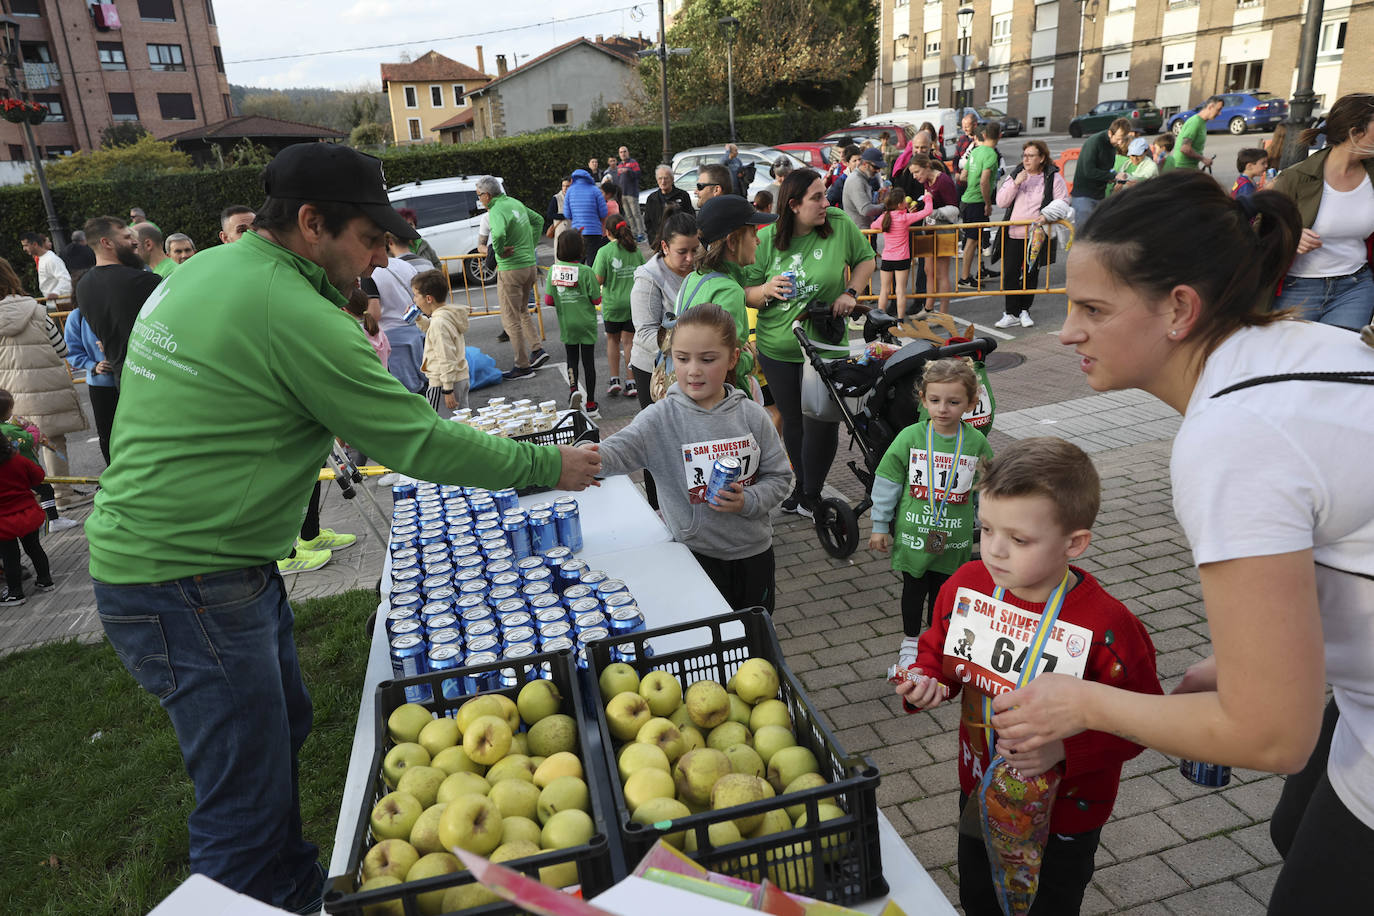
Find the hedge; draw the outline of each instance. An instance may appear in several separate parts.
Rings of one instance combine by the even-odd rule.
[[[604,158],[621,145],[627,145],[646,169],[661,157],[661,129],[656,126],[631,126],[591,130],[550,132],[457,145],[438,144],[390,149],[382,155],[389,185],[450,176],[492,174],[502,176],[507,192],[539,211],[565,175],[594,156]],[[103,181],[79,181],[51,186],[58,217],[68,235],[93,215],[125,216],[131,207],[142,207],[165,233],[186,232],[201,249],[217,242],[219,212],[230,203],[260,204],[263,194],[259,168],[239,168]],[[47,232],[46,216],[37,185],[0,187],[0,253],[17,269],[28,290],[38,293],[33,260],[23,254],[19,241],[25,231]],[[736,118],[739,141],[772,144],[815,138],[852,122],[854,112],[786,111]],[[719,121],[673,125],[671,139],[674,150],[721,142],[728,133],[727,125]]]

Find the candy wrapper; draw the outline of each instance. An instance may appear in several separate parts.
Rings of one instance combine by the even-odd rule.
[[[888,671],[888,682],[895,686],[904,683],[919,683],[930,678],[922,673],[914,667],[910,666],[903,668],[893,664]],[[943,697],[947,699],[950,692],[947,686],[942,683],[940,685]]]
[[[983,837],[990,863],[992,882],[1005,916],[1026,916],[1036,896],[1043,857],[1049,835],[1051,815],[1061,776],[1059,768],[1054,768],[1036,777],[1024,778],[999,754],[992,761],[984,774],[978,797]]]
[[[900,349],[896,345],[880,341],[874,341],[867,344],[863,354],[857,359],[858,365],[869,365],[873,363],[883,363]]]

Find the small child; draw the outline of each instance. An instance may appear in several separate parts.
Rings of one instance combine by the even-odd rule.
[[[41,468],[42,464],[38,452],[39,447],[47,443],[39,428],[24,418],[13,416],[14,398],[8,390],[0,389],[0,435],[9,440],[18,453]],[[45,514],[49,531],[58,531],[73,528],[81,524],[75,520],[60,518],[53,486],[41,480],[33,489]]]
[[[608,218],[620,215],[620,210],[621,192],[618,186],[613,183],[602,184],[603,196],[607,205]]]
[[[719,305],[704,302],[681,313],[669,342],[677,379],[663,399],[638,412],[631,424],[599,444],[603,475],[628,474],[645,467],[655,479],[660,508],[675,540],[686,545],[733,609],[761,606],[772,612],[775,599],[775,571],[770,514],[791,490],[791,471],[783,446],[767,412],[742,390],[729,385],[741,350],[734,317]],[[740,459],[741,476],[708,503],[706,496],[715,460],[727,456]]]
[[[1168,133],[1164,133],[1157,136],[1151,144],[1151,149],[1158,169],[1161,173],[1167,170],[1166,163],[1170,160],[1170,156],[1175,144],[1175,139],[1173,135]]]
[[[569,406],[575,410],[583,407],[583,390],[586,392],[585,411],[590,418],[599,418],[595,395],[595,347],[597,336],[597,307],[602,301],[601,289],[594,270],[589,266],[579,263],[584,255],[584,243],[581,233],[563,233],[556,242],[556,261],[550,269],[545,304],[554,307],[559,321],[560,338],[566,347],[570,393]],[[579,386],[579,361],[583,371],[582,384],[585,388]]]
[[[994,754],[1001,756],[1026,780],[1060,766],[1061,772],[1032,913],[1077,914],[1092,874],[1102,826],[1110,817],[1119,786],[1122,764],[1143,750],[1137,743],[1093,730],[1028,751],[1003,744],[988,726],[983,699],[1014,688],[1024,660],[1047,614],[1052,624],[1036,674],[1048,671],[1148,694],[1160,694],[1153,646],[1143,624],[1086,572],[1069,564],[1087,549],[1100,501],[1100,481],[1089,457],[1078,447],[1054,437],[1016,441],[986,465],[980,483],[981,560],[964,564],[941,589],[932,626],[921,636],[914,674],[925,675],[896,687],[908,712],[936,707],[962,690],[958,756],[961,812],[977,791]],[[958,841],[959,893],[964,912],[973,916],[1001,916],[984,840],[960,834]]]
[[[430,403],[441,416],[450,415],[453,410],[468,406],[469,370],[465,349],[465,336],[469,323],[469,307],[448,304],[448,286],[442,271],[429,270],[416,274],[411,281],[412,302],[430,321],[426,332],[423,359],[429,386],[427,393]]]
[[[933,360],[926,365],[917,391],[930,419],[911,425],[898,434],[881,460],[873,485],[872,533],[869,548],[884,553],[891,552],[893,569],[903,573],[902,610],[904,636],[899,651],[898,665],[905,668],[916,661],[919,636],[928,621],[943,583],[972,556],[974,513],[971,496],[981,461],[993,455],[985,436],[961,418],[977,400],[978,378],[966,359]]]
[[[773,208],[774,200],[773,194],[767,190],[763,190],[756,193],[751,203],[757,211],[764,213],[771,213]]]
[[[593,270],[602,288],[602,321],[606,332],[608,363],[611,376],[607,391],[608,396],[623,393],[625,397],[638,398],[637,386],[630,369],[630,357],[634,334],[631,312],[630,299],[636,269],[646,262],[626,220],[618,214],[611,214],[604,220],[604,233],[609,241],[597,253],[593,263]],[[626,374],[623,386],[620,374],[623,359]]]
[[[47,556],[40,543],[40,534],[46,518],[32,491],[44,481],[44,472],[37,464],[20,454],[7,436],[0,436],[0,558],[3,562],[8,591],[0,602],[0,606],[17,606],[25,603],[20,552],[21,543],[35,568],[35,589],[41,592],[51,590],[54,586]]]
[[[344,309],[358,320],[369,342],[385,368],[392,348],[385,333],[381,330],[377,318],[367,311],[368,297],[359,287],[355,287],[350,293]]]
[[[1266,150],[1259,148],[1246,148],[1239,151],[1237,158],[1237,169],[1239,174],[1229,192],[1233,199],[1252,195],[1258,190],[1262,190],[1265,182],[1264,178],[1268,165],[1268,156]]]
[[[883,233],[883,245],[880,264],[881,276],[878,310],[886,312],[888,299],[895,289],[896,316],[906,315],[906,284],[911,262],[910,231],[912,226],[920,226],[933,209],[929,190],[922,196],[920,206],[913,203],[909,209],[905,190],[893,187],[884,197],[884,213],[869,226]],[[929,305],[925,311],[933,310],[933,305]]]

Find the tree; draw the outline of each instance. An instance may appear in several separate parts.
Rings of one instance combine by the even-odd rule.
[[[101,132],[101,149],[107,149],[131,145],[150,133],[137,121],[125,121],[107,125]]]
[[[380,146],[386,142],[388,134],[387,127],[377,122],[363,122],[354,127],[350,133],[348,144],[356,148],[368,148]]]
[[[172,143],[155,139],[146,133],[128,145],[92,151],[82,151],[62,157],[45,166],[46,177],[52,183],[93,179],[144,178],[148,176],[193,171],[190,155],[175,149]]]
[[[852,107],[877,64],[877,10],[873,0],[688,0],[668,34],[669,47],[691,47],[690,56],[669,58],[668,75],[670,103],[674,117],[703,106],[725,106],[727,99],[726,42],[718,26],[718,19],[729,14],[741,20],[733,51],[735,109],[742,113],[768,111],[783,107],[823,110]],[[645,59],[639,69],[647,91],[655,98],[659,95],[659,65],[657,59]]]

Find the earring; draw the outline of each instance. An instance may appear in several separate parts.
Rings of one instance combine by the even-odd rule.
[[[1178,333],[1177,330],[1171,330],[1168,335],[1171,338],[1176,338]]]

